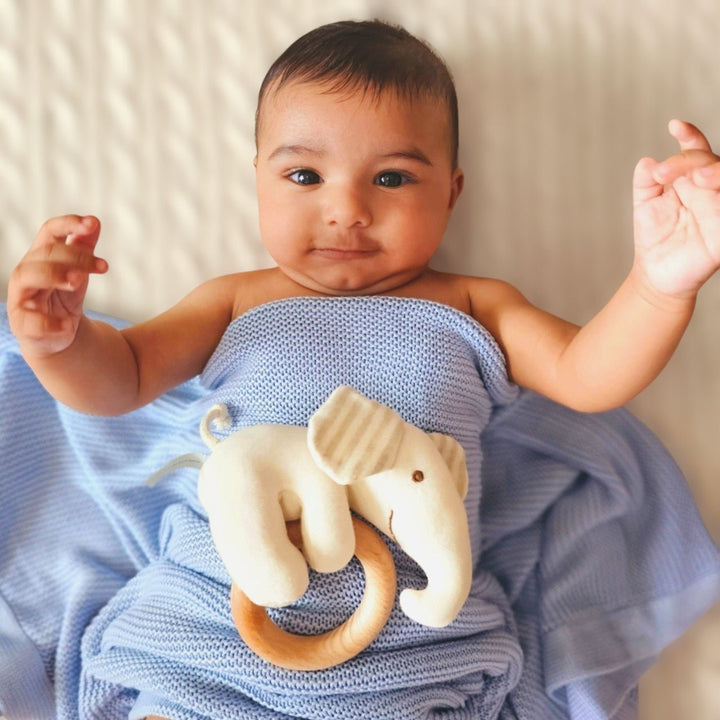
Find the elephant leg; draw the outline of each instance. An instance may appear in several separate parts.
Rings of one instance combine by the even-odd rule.
[[[285,520],[280,503],[276,502],[246,513],[241,518],[231,503],[218,503],[209,514],[210,527],[217,550],[232,579],[255,604],[267,607],[281,607],[289,605],[298,600],[306,591],[309,580],[307,565],[302,553],[291,542],[287,534]]]
[[[309,565],[318,572],[327,573],[340,570],[352,559],[355,549],[355,536],[345,488],[328,479],[321,492],[305,492],[302,497],[301,526],[302,531],[303,551]]]

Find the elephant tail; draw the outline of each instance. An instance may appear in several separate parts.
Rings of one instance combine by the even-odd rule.
[[[211,407],[205,415],[200,425],[200,435],[208,448],[213,448],[218,444],[219,440],[216,436],[212,434],[210,427],[214,425],[221,430],[230,426],[231,422],[227,406],[223,404],[216,404]]]
[[[146,481],[146,485],[153,486],[159,482],[163,477],[181,468],[188,467],[192,467],[197,469],[201,468],[205,460],[204,456],[196,453],[190,453],[179,456],[173,459],[168,463],[150,476]]]

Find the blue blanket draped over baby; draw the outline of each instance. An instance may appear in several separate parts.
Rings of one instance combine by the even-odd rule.
[[[720,597],[720,562],[678,468],[650,432],[623,410],[594,415],[581,415],[508,383],[502,356],[491,336],[472,319],[451,308],[429,301],[375,297],[367,298],[296,298],[262,305],[232,322],[203,374],[142,409],[119,418],[93,418],[61,407],[44,392],[20,357],[4,316],[0,328],[0,481],[0,709],[14,718],[140,718],[153,713],[177,720],[315,718],[440,718],[507,719],[636,717],[636,682],[662,649]],[[206,452],[196,428],[210,403],[226,402],[238,427],[264,423],[304,424],[335,387],[344,383],[391,407],[420,428],[453,435],[465,448],[471,484],[466,500],[474,557],[474,580],[469,599],[454,624],[439,630],[416,625],[395,608],[385,629],[367,651],[343,665],[325,671],[300,673],[272,667],[249,652],[236,632],[229,613],[229,578],[213,547],[205,514],[194,493],[198,472],[185,468],[150,489],[144,481],[172,457],[188,452]],[[339,574],[313,575],[309,591],[296,606],[273,612],[274,619],[295,632],[315,632],[337,624],[352,612],[362,593],[362,574],[354,561]],[[399,588],[425,584],[421,570],[388,539],[398,567]]]

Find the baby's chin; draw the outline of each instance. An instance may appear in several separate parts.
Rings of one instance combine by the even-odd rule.
[[[403,273],[378,278],[348,273],[340,273],[323,277],[306,274],[284,267],[279,268],[294,282],[307,290],[329,296],[356,296],[386,294],[396,290],[414,280],[421,275],[422,271]]]

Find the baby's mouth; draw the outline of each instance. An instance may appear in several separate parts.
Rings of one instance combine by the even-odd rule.
[[[327,259],[336,260],[350,260],[367,258],[376,253],[375,249],[349,249],[337,247],[323,247],[312,250],[314,254]]]

